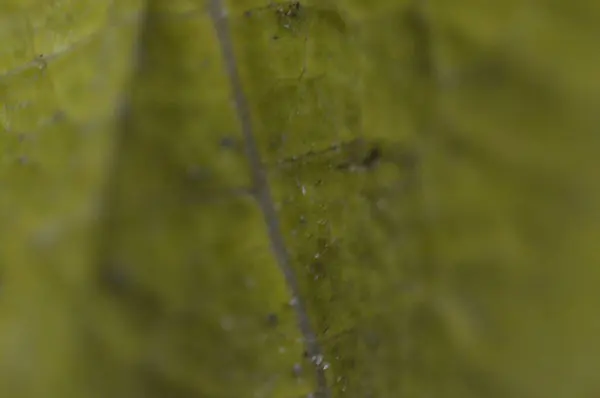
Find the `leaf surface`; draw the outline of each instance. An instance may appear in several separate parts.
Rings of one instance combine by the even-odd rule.
[[[599,163],[597,52],[599,6],[585,1],[526,4],[522,2],[358,1],[303,2],[296,16],[259,1],[96,1],[28,1],[5,1],[0,12],[0,92],[0,388],[12,397],[301,397],[310,394],[337,397],[594,397],[600,389],[595,373],[600,356],[598,302],[599,185],[595,174]]]

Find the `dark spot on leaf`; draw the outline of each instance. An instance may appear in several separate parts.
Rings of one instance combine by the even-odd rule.
[[[316,280],[325,276],[325,268],[322,262],[323,261],[316,260],[311,263],[311,269],[310,267],[311,274],[315,276]]]
[[[371,349],[376,349],[379,347],[380,343],[380,339],[377,333],[373,331],[367,331],[365,335],[365,342],[367,347]]]
[[[196,165],[193,165],[187,168],[187,176],[190,180],[197,181],[203,181],[211,177],[211,173],[209,169],[208,168]]]
[[[267,322],[270,327],[276,327],[279,323],[279,317],[274,313],[269,313],[267,316]]]
[[[236,147],[236,141],[231,137],[226,136],[221,138],[219,144],[222,148],[231,149]]]
[[[371,149],[363,160],[362,162],[363,166],[367,168],[371,168],[376,165],[379,160],[381,157],[381,149],[377,146],[376,146],[372,148]]]
[[[51,122],[55,122],[53,123],[65,121],[67,118],[67,114],[64,112],[66,111],[58,110],[52,115]]]
[[[121,265],[112,263],[114,264],[106,264],[100,268],[98,276],[98,281],[101,287],[116,295],[122,295],[126,293],[131,286],[131,280],[125,267]]]

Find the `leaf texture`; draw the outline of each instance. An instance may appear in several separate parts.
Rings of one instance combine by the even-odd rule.
[[[596,313],[599,281],[600,189],[597,179],[600,88],[595,78],[600,62],[596,48],[600,7],[590,2],[359,1],[335,0],[294,4],[253,1],[6,1],[0,9],[0,88],[0,390],[10,397],[397,397],[595,397],[600,390],[596,370],[600,365],[600,318]]]

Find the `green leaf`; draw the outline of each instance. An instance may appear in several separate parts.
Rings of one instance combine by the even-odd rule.
[[[596,371],[600,365],[599,263],[600,207],[598,115],[600,58],[596,50],[600,7],[585,1],[526,4],[522,2],[335,0],[294,4],[257,1],[67,1],[10,0],[0,4],[0,186],[0,390],[10,397],[339,397],[594,397],[600,389]]]

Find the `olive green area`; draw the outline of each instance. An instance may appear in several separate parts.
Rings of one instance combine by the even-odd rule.
[[[214,26],[203,0],[161,0],[8,0],[0,3],[0,390],[3,396],[20,398],[45,397],[250,397],[301,398],[315,392],[315,362],[324,369],[332,397],[488,397],[547,398],[596,397],[600,391],[600,317],[596,308],[600,295],[600,183],[597,177],[600,162],[598,52],[600,5],[581,0],[571,2],[338,0],[303,2],[296,12],[289,3],[269,7],[266,0],[230,0],[227,14],[256,139],[303,302],[323,352],[323,358],[306,358],[289,287],[273,254],[265,222],[254,196],[241,128]]]

